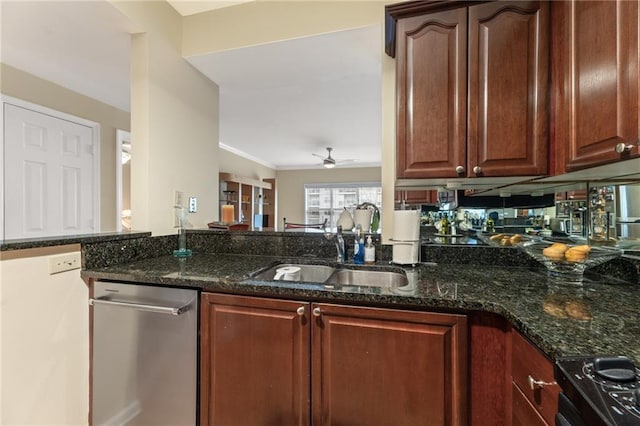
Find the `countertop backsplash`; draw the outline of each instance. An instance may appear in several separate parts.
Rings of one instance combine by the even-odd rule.
[[[187,235],[187,247],[195,253],[280,256],[285,257],[303,257],[335,260],[337,253],[334,241],[325,237],[324,233],[298,232],[265,232],[202,230],[188,230]],[[124,263],[128,263],[169,254],[177,247],[177,235],[134,238],[130,239],[92,242],[82,243],[83,262],[83,269],[94,269]],[[529,267],[540,267],[536,261],[516,248],[508,247],[424,244],[421,248],[421,262],[426,263],[475,265],[480,266]],[[594,268],[591,272],[633,283],[640,283],[640,256],[630,256],[614,260]],[[374,234],[373,239],[376,249],[376,259],[380,262],[390,262],[392,258],[392,245],[380,244],[380,236]],[[345,238],[347,245],[347,257],[349,264],[353,254],[352,239],[348,234]]]

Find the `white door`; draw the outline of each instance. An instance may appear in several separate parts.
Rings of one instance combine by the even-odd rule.
[[[4,103],[4,239],[23,238],[90,233],[98,231],[94,156],[97,148],[94,144],[94,128],[11,104]]]

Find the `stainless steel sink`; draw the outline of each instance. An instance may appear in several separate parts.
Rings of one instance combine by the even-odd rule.
[[[397,287],[406,286],[408,282],[406,275],[399,272],[356,269],[339,269],[324,283],[328,285],[345,285],[358,286],[381,287]]]
[[[280,263],[261,271],[259,271],[251,275],[251,279],[261,281],[304,282],[322,284],[328,287],[333,286],[354,286],[388,288],[402,287],[408,285],[408,280],[405,274],[400,270],[394,271],[375,269],[352,269],[347,266],[332,267],[327,265],[309,264],[285,263]],[[284,279],[279,280],[275,280],[277,270],[286,267],[300,267],[300,278],[292,281]]]
[[[297,267],[301,268],[299,281],[305,282],[324,283],[332,274],[335,270],[334,268],[326,265],[302,264],[285,263],[287,264],[278,264],[253,276],[253,279],[268,281],[273,281],[277,270],[284,267]]]

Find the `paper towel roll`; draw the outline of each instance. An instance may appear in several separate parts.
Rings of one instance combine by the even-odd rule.
[[[417,210],[400,210],[398,211],[394,211],[394,225],[393,240],[400,241],[417,241],[420,237],[420,220],[421,212]]]

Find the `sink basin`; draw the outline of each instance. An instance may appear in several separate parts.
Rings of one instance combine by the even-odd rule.
[[[397,287],[406,286],[408,282],[406,275],[398,272],[386,271],[380,271],[352,269],[339,269],[324,283],[328,285],[345,285],[358,286],[381,287]]]
[[[278,264],[258,273],[254,275],[252,279],[268,281],[273,281],[277,270],[284,267],[300,267],[300,279],[296,281],[319,283],[324,283],[332,274],[335,270],[334,268],[326,265],[302,264],[285,263],[287,264]]]
[[[366,287],[389,288],[402,287],[408,285],[408,280],[405,274],[401,271],[394,271],[375,269],[353,269],[342,266],[334,267],[326,265],[316,264],[278,263],[267,268],[256,272],[251,275],[251,279],[260,281],[297,282],[303,282],[319,284],[323,284],[328,287],[339,286],[357,286]],[[293,280],[282,279],[274,280],[278,269],[287,267],[295,267],[300,268],[300,278]]]

